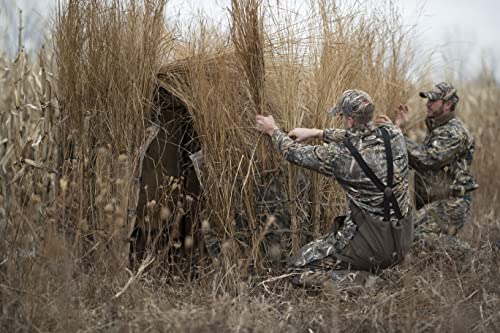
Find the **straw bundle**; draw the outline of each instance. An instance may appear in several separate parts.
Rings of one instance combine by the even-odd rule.
[[[235,55],[241,67],[248,86],[248,91],[254,106],[257,110],[257,114],[263,114],[264,92],[265,73],[264,56],[264,41],[263,20],[261,10],[261,1],[257,0],[247,0],[243,1],[231,0],[232,7],[231,14],[233,20],[232,35],[232,39],[235,51]]]

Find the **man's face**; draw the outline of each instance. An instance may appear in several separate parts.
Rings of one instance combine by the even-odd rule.
[[[352,117],[344,116],[342,116],[343,126],[345,130],[349,129],[353,127],[354,122]]]
[[[444,113],[444,104],[443,100],[439,99],[437,100],[428,100],[427,105],[426,103],[427,109],[427,117],[430,118],[434,118],[438,117]]]

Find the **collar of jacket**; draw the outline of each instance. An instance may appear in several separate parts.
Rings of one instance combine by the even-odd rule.
[[[369,123],[356,126],[351,128],[346,131],[346,136],[347,138],[356,137],[364,137],[370,135],[376,128],[373,122],[369,122]]]
[[[456,117],[456,115],[455,111],[451,111],[451,112],[443,114],[438,117],[434,118],[426,118],[425,122],[428,129],[432,130],[444,124],[445,124]]]

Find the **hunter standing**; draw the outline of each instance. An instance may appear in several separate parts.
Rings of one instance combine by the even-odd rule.
[[[350,268],[358,270],[376,271],[401,262],[407,253],[413,238],[413,228],[409,202],[408,183],[408,161],[404,137],[399,128],[391,124],[385,124],[376,128],[373,122],[375,107],[369,95],[361,90],[347,90],[330,113],[343,116],[344,129],[319,129],[297,128],[286,134],[277,127],[272,116],[256,115],[257,129],[270,136],[276,149],[288,162],[307,168],[336,179],[346,193],[349,201],[347,215],[335,218],[337,230],[304,246],[291,260],[291,266],[304,272],[296,283],[303,284],[310,280],[308,276],[325,278],[332,277],[334,270]],[[324,140],[324,145],[304,145],[303,143],[315,138]]]

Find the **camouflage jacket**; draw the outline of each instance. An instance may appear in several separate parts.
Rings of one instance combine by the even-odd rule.
[[[310,145],[302,145],[289,138],[282,130],[276,130],[273,134],[272,139],[276,148],[288,162],[319,172],[324,175],[335,178],[346,192],[349,199],[357,206],[377,219],[382,220],[384,211],[383,200],[383,194],[366,175],[344,144],[345,140],[349,139],[358,150],[368,165],[383,183],[387,185],[387,164],[385,154],[385,148],[380,130],[371,123],[354,130],[325,129],[323,133],[323,140],[325,144],[316,146]],[[393,190],[403,215],[407,214],[409,208],[408,185],[408,161],[404,138],[400,130],[392,125],[384,125],[390,134],[394,161],[394,182]],[[397,220],[394,213],[391,209],[391,220]]]
[[[422,144],[418,144],[406,137],[405,137],[408,153],[410,166],[416,170],[415,183],[415,188],[417,203],[420,206],[427,203],[448,198],[454,196],[463,196],[468,192],[476,189],[478,185],[471,174],[471,166],[474,150],[474,142],[473,138],[462,122],[452,112],[433,119],[426,118],[428,133]]]

